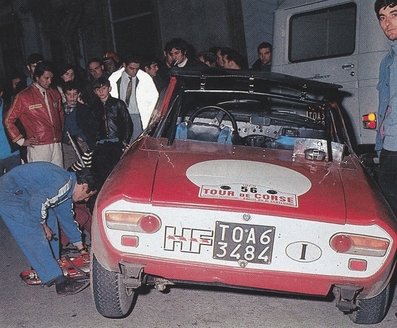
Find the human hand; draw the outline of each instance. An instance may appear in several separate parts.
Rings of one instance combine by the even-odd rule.
[[[43,226],[44,232],[47,240],[51,241],[54,237],[53,231],[50,229],[46,223],[44,223]]]
[[[122,151],[123,153],[127,151],[131,148],[132,144],[131,143],[123,142],[123,146]]]
[[[80,254],[85,255],[85,254],[89,254],[89,251],[87,246],[83,244],[81,246],[77,246],[77,248]]]
[[[33,146],[39,144],[38,140],[34,136],[30,138],[27,138],[25,139],[23,144],[21,145],[29,147],[35,147]]]

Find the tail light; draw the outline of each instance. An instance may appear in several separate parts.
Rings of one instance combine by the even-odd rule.
[[[339,253],[358,255],[380,257],[384,256],[389,246],[389,240],[381,238],[362,235],[358,235],[343,233],[338,233],[331,237],[330,241],[330,245],[333,250]]]
[[[106,226],[110,229],[116,230],[136,232],[149,233],[149,234],[154,233],[160,229],[161,225],[161,221],[159,217],[154,214],[150,213],[133,212],[123,211],[105,211],[105,218]]]
[[[362,120],[363,128],[368,129],[376,129],[377,125],[377,118],[375,113],[369,113],[362,116]]]

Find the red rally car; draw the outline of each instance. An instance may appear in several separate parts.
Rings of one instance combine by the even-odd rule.
[[[355,322],[367,324],[380,322],[387,312],[391,276],[395,265],[397,230],[396,220],[374,182],[367,174],[351,147],[341,111],[334,99],[338,96],[338,86],[272,73],[229,71],[186,72],[174,70],[168,87],[162,94],[147,129],[126,152],[103,186],[95,205],[92,230],[92,289],[97,310],[105,317],[123,317],[129,314],[134,297],[142,285],[154,285],[158,290],[180,283],[224,286],[320,296],[334,294],[337,307]]]

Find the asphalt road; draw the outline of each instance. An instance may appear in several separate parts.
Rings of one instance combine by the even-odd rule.
[[[107,327],[172,328],[176,327],[217,328],[257,327],[266,328],[301,328],[360,327],[351,322],[348,317],[339,312],[331,300],[284,296],[271,294],[227,290],[223,289],[187,288],[173,288],[167,295],[152,289],[138,296],[134,309],[130,316],[124,319],[106,319],[97,313],[92,299],[90,287],[75,296],[61,297],[56,294],[54,287],[28,286],[19,277],[19,273],[30,267],[1,220],[0,221],[0,328],[17,328],[38,327],[58,328],[78,327],[97,328]],[[369,327],[382,328],[397,327],[397,291],[394,287],[394,296],[391,308],[382,323]]]

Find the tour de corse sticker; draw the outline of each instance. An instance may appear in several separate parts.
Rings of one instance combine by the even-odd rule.
[[[206,198],[236,200],[271,204],[292,207],[298,207],[298,197],[310,190],[311,186],[310,180],[302,174],[291,169],[273,164],[242,160],[211,160],[197,163],[189,167],[186,172],[187,178],[194,184],[199,187],[199,198]]]

